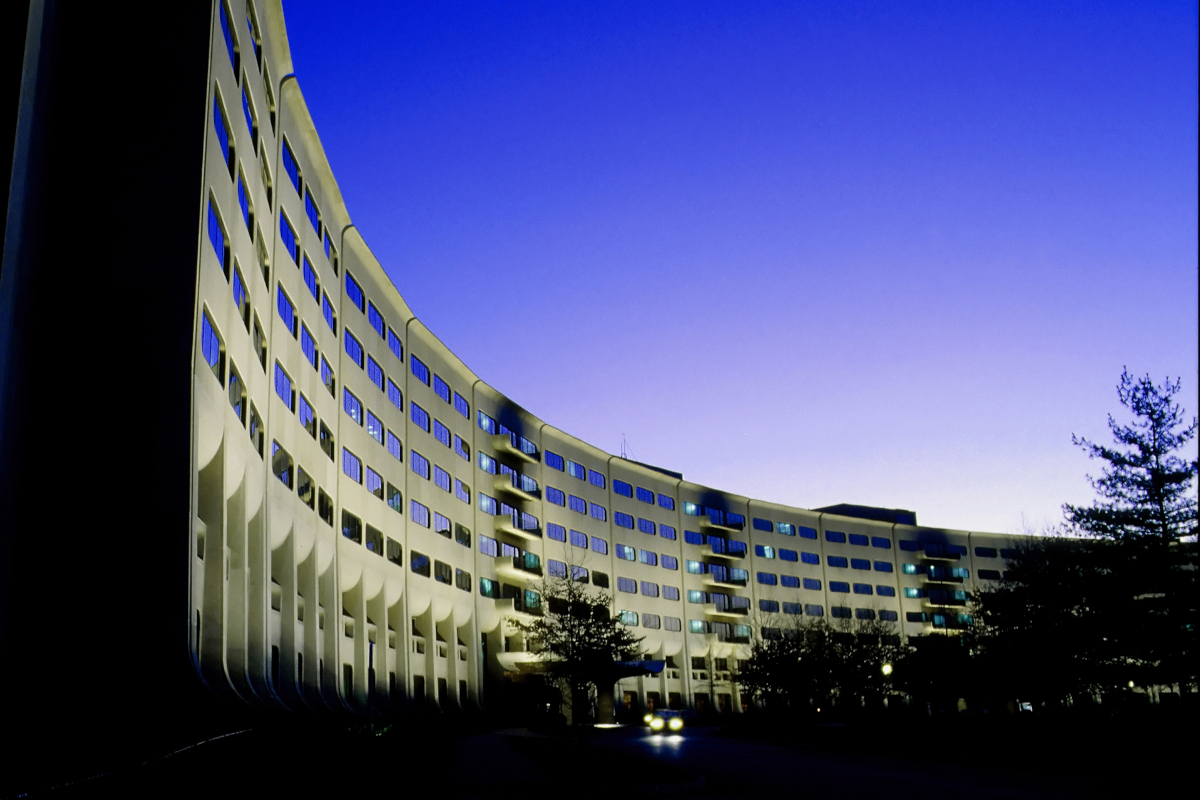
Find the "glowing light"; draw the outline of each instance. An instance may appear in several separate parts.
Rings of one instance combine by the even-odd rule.
[[[1130,680],[1128,683],[1128,687],[1132,689],[1135,685],[1134,681]]]
[[[669,720],[668,726],[671,731],[678,731],[683,727],[683,723],[682,719],[678,718],[673,718]]]
[[[883,663],[881,670],[883,675],[888,676],[893,672],[893,666],[889,663]]]
[[[644,723],[651,724],[653,715],[648,713],[643,718]]]
[[[661,718],[655,717],[649,723],[652,730],[657,731],[661,730],[665,724]]]

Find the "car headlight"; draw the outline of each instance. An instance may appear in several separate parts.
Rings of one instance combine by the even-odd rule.
[[[643,719],[644,723],[650,725],[653,718],[653,715],[647,712]]]
[[[683,725],[682,719],[678,718],[672,718],[668,724],[669,729],[673,731],[677,731],[681,729]]]
[[[664,721],[658,717],[653,717],[649,724],[652,730],[658,731],[662,729],[664,725]]]

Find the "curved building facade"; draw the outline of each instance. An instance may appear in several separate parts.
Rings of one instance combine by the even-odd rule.
[[[462,362],[412,312],[351,220],[294,75],[279,3],[220,0],[213,7],[202,189],[199,194],[192,386],[192,503],[189,634],[193,664],[215,692],[292,708],[363,709],[371,695],[382,705],[423,697],[445,709],[482,705],[486,677],[501,678],[532,659],[512,622],[541,613],[536,580],[567,574],[613,594],[615,612],[642,637],[646,655],[668,662],[661,676],[623,679],[617,695],[629,704],[742,707],[730,674],[764,624],[791,616],[891,620],[903,636],[954,627],[965,595],[977,581],[997,576],[1012,537],[918,527],[912,513],[850,507],[806,511],[690,483],[681,475],[614,456],[561,431],[513,403]]]

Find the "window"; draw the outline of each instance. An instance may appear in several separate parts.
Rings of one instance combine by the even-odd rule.
[[[662,567],[669,570],[678,570],[678,560],[676,557],[662,553],[661,559]]]
[[[641,581],[640,584],[641,594],[650,597],[659,597],[659,587],[656,583],[645,581]]]
[[[614,512],[614,524],[620,527],[630,529],[634,529],[634,519],[631,515],[621,512]]]
[[[816,530],[813,528],[802,526],[797,526],[797,532],[800,537],[814,540],[818,539]]]
[[[481,492],[478,495],[479,508],[482,512],[490,514],[494,516],[498,514],[498,505],[495,499]]]
[[[792,562],[796,562],[798,559],[798,555],[796,551],[788,549],[781,549],[778,550],[778,557],[782,560]]]
[[[545,465],[559,471],[564,471],[564,460],[562,456],[547,450],[544,453],[544,461]]]
[[[901,565],[903,574],[912,575],[917,575],[922,573],[918,565],[914,564],[906,564]]]
[[[410,366],[413,376],[427,386],[430,384],[430,370],[420,359],[415,356],[410,355]]]
[[[294,466],[293,461],[289,454],[275,441],[272,448],[272,472],[274,476],[280,479],[289,490],[293,488],[293,472]]]
[[[386,487],[386,502],[388,506],[398,513],[403,514],[403,503],[402,492],[389,482]]]
[[[638,590],[637,583],[633,578],[619,577],[617,579],[617,587],[618,591],[628,593],[637,593]]]
[[[307,327],[308,326],[301,324],[300,336],[301,348],[307,361],[312,365],[314,369],[318,369],[318,354],[315,339]]]
[[[362,461],[348,449],[343,448],[343,472],[351,479],[357,483],[362,483]]]
[[[295,232],[286,215],[281,212],[280,217],[280,233],[283,244],[286,251],[294,263],[300,264],[300,251]]]
[[[637,518],[637,527],[640,532],[650,535],[655,535],[656,531],[656,527],[654,522],[641,518]]]
[[[848,560],[846,557],[836,556],[826,556],[827,566],[839,568],[848,568]]]
[[[636,492],[636,497],[639,501],[653,505],[655,501],[655,493],[648,489],[641,487],[637,487]],[[614,480],[614,490],[615,492],[617,482]]]
[[[698,532],[685,530],[685,536],[684,538],[686,543],[697,545],[704,545],[704,538],[702,534]]]
[[[803,612],[803,607],[801,604],[792,602],[784,602],[782,605],[782,613],[790,615],[801,615]]]
[[[471,587],[471,574],[461,569],[455,568],[455,585],[458,589],[469,592]]]
[[[867,559],[853,558],[850,562],[852,569],[859,570],[870,570],[871,566],[871,562]]]
[[[648,613],[642,613],[642,626],[650,629],[659,629],[661,626],[661,619],[659,615]]]
[[[791,536],[796,536],[796,527],[790,523],[780,522],[776,524],[777,533],[784,535]]]
[[[607,517],[606,509],[604,507],[594,503],[589,503],[589,513],[591,517],[600,521],[606,521]]]
[[[776,574],[763,572],[758,572],[756,577],[759,584],[768,585],[777,585],[777,578]]]
[[[976,557],[993,558],[997,558],[998,554],[996,548],[982,547],[974,547],[974,554]]]
[[[582,480],[587,480],[587,471],[585,467],[575,462],[567,460],[567,473],[573,477]]]
[[[853,583],[853,593],[863,595],[873,595],[873,589],[871,585],[862,583]]]
[[[417,451],[411,450],[410,466],[412,471],[426,480],[430,480],[430,464],[428,460]]]
[[[566,502],[566,496],[564,492],[554,487],[547,486],[545,489],[545,498],[547,502],[560,506],[565,506]]]
[[[337,332],[337,325],[336,316],[331,302],[327,294],[322,293],[322,308],[323,316],[333,334],[336,336]]]
[[[342,510],[342,535],[347,538],[357,543],[361,543],[362,539],[362,521],[356,516],[345,510]]]
[[[230,404],[237,419],[244,427],[246,422],[246,390],[245,385],[234,365],[230,362],[228,393]],[[303,421],[303,410],[307,404],[301,395],[302,423]]]
[[[451,403],[451,391],[447,383],[438,375],[434,373],[433,378],[433,389],[436,395],[447,403]]]
[[[669,510],[675,510],[675,499],[671,497],[662,494],[658,494],[658,505],[663,508]]]
[[[602,555],[607,555],[608,551],[608,542],[602,538],[593,536],[591,539],[591,549],[596,552]]]
[[[636,550],[631,546],[618,544],[614,546],[615,554],[618,559],[632,561],[636,560]]]
[[[415,425],[427,433],[430,431],[430,416],[423,408],[414,402],[410,402],[410,417]]]
[[[478,411],[478,424],[480,429],[490,434],[495,435],[497,428],[495,420],[493,418],[481,411]]]
[[[463,396],[456,392],[454,392],[454,399],[453,404],[455,409],[463,418],[468,420],[470,419],[469,408],[469,403]]]
[[[901,551],[912,552],[917,552],[920,548],[918,542],[910,540],[899,540],[899,547]]]
[[[821,580],[810,578],[803,578],[803,588],[807,590],[812,590],[821,591]]]
[[[1001,580],[1001,574],[999,570],[983,569],[978,570],[978,575],[981,580]]]
[[[367,312],[369,324],[378,334],[382,338],[386,338],[387,327],[381,314],[373,303],[369,303]]]
[[[434,532],[447,538],[451,537],[452,526],[449,518],[437,512],[433,512],[433,528]]]
[[[613,481],[613,492],[623,496],[633,498],[633,488],[631,484],[615,479]]]
[[[658,527],[660,537],[665,539],[674,540],[676,539],[676,529],[670,525],[660,524]]]
[[[570,530],[570,540],[571,544],[577,547],[584,548],[588,548],[588,537],[584,534],[575,530]]]
[[[383,439],[385,430],[381,420],[368,410],[366,412],[366,428],[369,435],[379,443],[383,445]]]
[[[384,375],[380,366],[372,357],[367,356],[367,374],[369,379],[382,391],[384,391]]]
[[[277,308],[279,315],[287,330],[295,339],[298,335],[297,318],[294,305],[283,289],[281,285],[277,285]]]
[[[300,394],[298,404],[298,414],[301,424],[315,440],[317,433],[316,418],[314,410],[303,394]]]
[[[786,588],[800,588],[800,580],[797,576],[784,575],[780,575],[780,584]]]
[[[754,518],[752,521],[753,529],[768,532],[773,531],[774,527],[771,521],[766,519]]]
[[[389,348],[400,361],[403,361],[403,345],[400,339],[393,329],[389,328],[387,338]]]
[[[431,573],[431,563],[429,557],[414,551],[410,551],[410,563],[412,572],[425,577],[430,577]]]
[[[835,543],[846,543],[846,537],[845,533],[836,531],[826,531],[825,536],[827,541]]]
[[[403,411],[403,397],[400,388],[390,379],[387,380],[387,396],[389,400],[398,410]]]
[[[343,406],[346,414],[357,423],[363,425],[363,407],[358,398],[347,389],[343,388],[344,401]]]
[[[708,632],[708,627],[705,621],[692,619],[693,620],[689,620],[689,632],[696,634],[703,634]]]
[[[490,474],[497,474],[498,469],[496,460],[482,451],[478,451],[479,468]]]
[[[346,295],[360,311],[365,313],[365,296],[361,287],[355,279],[347,272],[345,279]]]
[[[663,626],[665,630],[675,632],[680,632],[682,628],[681,620],[678,618],[667,616],[663,618]]]
[[[805,604],[804,609],[805,614],[808,616],[820,617],[824,615],[824,610],[821,605],[813,604]]]
[[[214,96],[214,127],[221,150],[221,156],[229,171],[231,180],[234,174],[235,155],[230,135],[230,130],[227,124],[219,96]]]
[[[275,390],[277,394],[284,403],[288,410],[295,412],[295,393],[292,380],[283,369],[279,362],[275,363]]]
[[[894,587],[883,585],[877,585],[874,590],[878,596],[895,597],[895,591]]]
[[[814,565],[820,565],[820,559],[818,554],[802,551],[800,554],[802,563]]]
[[[638,560],[642,563],[651,566],[657,566],[658,562],[658,555],[654,552],[640,549],[638,552]]]
[[[480,577],[480,592],[481,596],[493,599],[499,599],[499,585],[496,581],[486,578]]]
[[[365,486],[368,491],[380,499],[384,499],[383,481],[381,476],[369,467],[365,467]]]
[[[779,601],[771,600],[759,599],[759,607],[760,611],[774,613],[778,613],[780,610]]]
[[[885,537],[871,537],[871,545],[876,548],[891,550],[891,540]]]
[[[410,500],[410,516],[414,523],[426,528],[430,528],[429,508],[414,500]]]
[[[636,612],[624,610],[619,610],[617,614],[617,621],[626,626],[638,626],[638,615]],[[622,581],[619,577],[618,582]]]
[[[296,191],[300,193],[301,176],[300,171],[293,152],[285,138],[282,147],[282,158],[284,169]]]
[[[690,574],[705,574],[707,571],[705,563],[693,560],[686,560],[685,565],[686,571]]]
[[[364,351],[362,345],[350,331],[346,330],[344,334],[345,343],[344,348],[346,353],[359,368],[363,368],[364,362]]]
[[[889,573],[893,572],[893,567],[892,563],[885,561],[877,561],[874,562],[874,570],[882,572]]]
[[[581,514],[585,514],[587,506],[586,501],[573,495],[568,495],[568,506],[571,510]]]
[[[324,422],[320,423],[319,443],[322,450],[333,461],[335,457],[335,447],[333,434],[329,429]]]
[[[470,461],[470,446],[460,437],[456,435],[454,437],[454,445],[453,449],[455,453],[465,460]]]
[[[888,610],[881,610],[879,613],[879,619],[885,621],[894,622],[898,620],[898,615],[896,611]]]
[[[708,600],[708,596],[704,591],[698,590],[687,590],[687,602],[693,604],[705,604]]]
[[[848,582],[834,581],[830,581],[828,585],[830,592],[839,593],[850,593],[850,587]]]
[[[469,505],[470,503],[470,486],[459,479],[454,480],[455,487],[454,492],[457,499]]]
[[[202,313],[200,343],[202,356],[221,385],[224,386],[224,347],[218,332],[206,308]]]
[[[555,523],[548,522],[546,526],[546,534],[547,538],[561,542],[566,542],[566,529],[562,526]]]
[[[1020,557],[1019,550],[1014,548],[1001,548],[999,551],[1000,557],[1007,560],[1015,560]]]
[[[680,599],[680,591],[678,587],[663,585],[662,588],[662,594],[663,598],[668,600],[677,601]]]
[[[451,477],[447,471],[434,465],[433,472],[433,481],[436,486],[449,493],[451,490]]]
[[[849,544],[856,546],[868,546],[869,540],[866,535],[856,534],[849,534]]]
[[[451,434],[448,428],[438,420],[433,419],[433,436],[437,441],[447,447],[450,447],[451,442],[450,439]]]
[[[852,618],[852,611],[849,607],[831,606],[831,615],[835,618],[841,618],[848,619]]]
[[[767,559],[775,559],[775,552],[773,547],[761,545],[755,545],[755,555]]]
[[[858,620],[875,620],[875,612],[870,609],[865,609],[859,608],[855,610],[855,615]]]

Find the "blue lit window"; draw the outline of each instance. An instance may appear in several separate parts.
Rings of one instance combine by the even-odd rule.
[[[698,590],[687,590],[687,602],[694,604],[703,604],[709,601],[708,595],[704,591]]]
[[[430,528],[430,517],[428,507],[414,500],[410,500],[410,514],[413,522],[426,528]],[[423,556],[420,557],[426,559],[426,569],[428,559]],[[414,560],[414,569],[417,564]]]
[[[777,575],[772,573],[758,572],[756,576],[758,584],[769,585],[777,585]]]
[[[757,530],[765,531],[769,532],[773,530],[773,523],[769,520],[758,518],[753,518],[753,528]]]
[[[880,620],[894,622],[898,620],[898,616],[897,612],[890,610],[879,610],[879,616]]]
[[[545,489],[545,498],[547,502],[560,506],[565,506],[566,500],[565,493],[561,490],[554,487],[547,486]]]
[[[303,257],[303,277],[305,284],[309,289],[315,301],[320,301],[320,292],[318,279],[314,268],[307,256]]]
[[[365,469],[365,486],[367,491],[382,499],[383,493],[383,481],[381,476],[368,466]]]
[[[800,580],[797,576],[784,575],[780,575],[780,582],[783,587],[790,588],[800,588]]]
[[[596,552],[602,555],[607,555],[608,551],[608,542],[602,538],[593,536],[591,539],[591,549]]]
[[[803,612],[803,607],[801,604],[792,602],[784,602],[782,605],[782,613],[790,615],[801,615]]]
[[[362,345],[350,331],[346,330],[344,333],[344,348],[346,353],[356,365],[362,368],[364,364],[364,351]]]
[[[921,568],[916,564],[911,564],[907,563],[902,565],[902,574],[913,575],[921,574]]]
[[[291,379],[278,362],[275,363],[275,389],[277,394],[288,409],[294,412],[295,408],[295,393]]]
[[[413,449],[410,453],[410,467],[412,471],[424,479],[429,480],[430,476],[430,465],[429,460]]]
[[[859,570],[870,570],[871,564],[868,559],[853,558],[850,561],[852,569]]]
[[[919,550],[919,543],[911,540],[899,540],[899,546],[901,551],[915,552]]]
[[[447,403],[451,402],[450,389],[447,383],[439,376],[434,373],[433,380],[433,389],[436,395]]]
[[[893,572],[893,567],[892,563],[885,561],[874,561],[874,570],[882,572],[889,573]]]
[[[662,585],[662,595],[664,599],[675,601],[679,601],[681,596],[679,588],[677,587],[666,585]],[[670,630],[679,630],[679,627],[672,627],[668,622],[667,629]],[[668,618],[669,620],[673,618]]]
[[[414,402],[410,402],[410,415],[413,423],[424,431],[428,433],[430,429],[430,416],[423,408]]]
[[[451,490],[451,477],[448,472],[438,466],[434,466],[433,471],[433,481],[435,485],[449,493]]]
[[[362,288],[352,276],[347,272],[346,275],[346,296],[361,312],[365,311],[365,297]]]
[[[615,512],[614,517],[614,524],[620,527],[630,529],[634,529],[634,519],[631,515],[621,512]]]
[[[244,86],[242,94],[242,101],[243,110],[251,140],[257,149],[257,125],[251,103],[248,93],[248,89]]]
[[[219,98],[214,97],[213,113],[214,117],[214,127],[221,149],[221,156],[223,161],[230,169],[232,175],[233,161],[233,153],[230,144],[230,134],[220,102]]]
[[[784,522],[778,522],[776,525],[776,529],[779,534],[790,536],[796,536],[796,529],[793,524]]]
[[[430,372],[427,366],[419,359],[415,356],[410,356],[410,363],[413,376],[428,386],[430,383]]]
[[[891,540],[885,537],[871,537],[871,546],[882,549],[891,549]]]
[[[660,537],[665,539],[674,540],[676,539],[676,529],[672,526],[661,524],[658,527]]]
[[[370,380],[382,391],[384,390],[384,375],[381,367],[372,357],[367,356],[367,374]]]
[[[759,545],[755,545],[755,555],[767,559],[774,559],[775,555],[774,548],[769,546]]]
[[[228,273],[228,257],[229,253],[226,244],[226,235],[213,201],[210,198],[208,206],[208,236],[224,272]]]
[[[846,557],[838,556],[826,556],[827,566],[839,568],[848,568],[848,560]]]
[[[326,229],[326,233],[324,239],[324,251],[327,258],[333,267],[335,275],[337,272],[336,255],[331,255],[332,244],[328,229]]]
[[[664,569],[673,570],[678,570],[678,559],[672,555],[662,554],[661,560],[661,564]]]
[[[806,564],[819,565],[820,563],[820,559],[818,554],[801,551],[801,562]]]
[[[493,557],[499,556],[497,540],[487,536],[480,535],[478,538],[479,542],[479,547],[481,554]],[[491,594],[484,593],[486,597],[498,597],[498,591]],[[499,587],[492,581],[494,590]]]
[[[594,503],[589,503],[589,513],[591,517],[600,521],[607,521],[607,516],[606,510],[604,507]]]
[[[300,187],[301,177],[299,167],[293,152],[285,138],[282,148],[282,158],[284,169],[297,193],[300,193]]]
[[[870,609],[857,608],[855,611],[855,617],[860,620],[870,621],[875,619],[875,614],[874,610]]]
[[[821,590],[821,582],[819,579],[807,578],[803,578],[803,588],[807,590],[814,590],[818,591]]]
[[[745,517],[741,514],[733,512],[726,512],[725,515],[726,524],[730,526],[730,527],[743,528],[745,523]]]
[[[336,316],[331,302],[327,294],[323,293],[322,300],[322,310],[324,318],[332,332],[336,337],[337,329]]]
[[[587,480],[587,471],[585,467],[575,462],[568,460],[567,463],[567,473],[573,477],[582,480]]]
[[[298,416],[302,426],[311,434],[315,436],[316,429],[313,424],[316,418],[314,410],[303,394],[298,394]],[[236,379],[236,372],[234,376]]]
[[[331,395],[336,398],[335,383],[335,376],[331,366],[323,356],[321,358],[321,377],[323,385],[327,388]]]
[[[697,634],[703,634],[708,632],[708,626],[704,620],[692,619],[688,621],[689,625],[689,632]]]
[[[547,450],[544,453],[544,461],[545,465],[559,471],[564,471],[564,460],[562,456]]]
[[[824,612],[822,605],[812,604],[805,604],[804,609],[806,615],[817,617],[823,616]]]
[[[310,188],[306,188],[305,193],[305,211],[319,240],[321,236],[321,216],[313,197]]]
[[[402,363],[404,350],[402,342],[393,329],[389,328],[387,341],[389,348]]]
[[[588,482],[595,486],[602,489],[606,487],[606,480],[604,475],[593,470],[588,470]]]
[[[703,562],[692,560],[686,560],[685,566],[686,570],[689,574],[706,574],[708,565]]]
[[[469,407],[469,403],[463,396],[456,392],[455,391],[453,403],[455,410],[462,415],[464,419],[470,419]]]
[[[671,497],[662,494],[658,494],[658,505],[663,508],[669,510],[675,510],[675,499]]]
[[[566,529],[562,526],[555,523],[550,523],[548,522],[546,526],[546,534],[547,538],[561,542],[566,542]]]
[[[465,460],[470,461],[470,454],[469,447],[462,438],[455,434],[454,439],[454,452]]]
[[[633,489],[632,485],[623,481],[614,478],[613,483],[613,493],[632,498],[633,496]]]
[[[853,591],[855,594],[870,595],[874,593],[871,585],[862,583],[853,583]]]
[[[384,427],[381,421],[371,412],[367,409],[366,414],[366,428],[369,435],[379,443],[383,445]]]
[[[446,447],[450,447],[450,431],[445,425],[438,420],[433,419],[433,435],[435,439]]]
[[[825,536],[827,541],[835,543],[846,543],[846,533],[835,531],[826,531]]]
[[[655,583],[647,581],[641,581],[640,586],[641,592],[644,596],[655,597],[659,597],[659,586]]]
[[[635,548],[627,545],[618,544],[614,546],[614,553],[618,559],[632,561],[636,560],[637,556]]]
[[[363,407],[358,398],[347,389],[343,388],[344,402],[344,410],[355,422],[361,425],[363,424]]]
[[[848,619],[852,618],[852,611],[849,607],[831,606],[831,615],[835,618],[843,618]]]
[[[815,540],[818,538],[816,530],[814,528],[802,526],[798,526],[797,529],[798,535],[802,538]]]
[[[495,516],[498,512],[498,505],[496,499],[478,491],[479,506],[480,510],[488,514]]]
[[[389,453],[403,464],[403,445],[401,440],[392,432],[388,431],[386,435],[386,446]]]
[[[578,582],[587,583],[589,580],[589,570],[583,567],[576,565],[572,565],[570,568],[571,579]]]
[[[849,534],[849,544],[857,546],[869,546],[869,539],[866,535],[858,534]]]
[[[281,285],[277,285],[277,309],[280,317],[289,333],[295,338],[297,335],[297,319],[294,305],[283,289]]]
[[[798,560],[798,555],[796,551],[788,549],[781,549],[778,550],[778,556],[781,560],[795,562]]]
[[[895,595],[895,591],[894,587],[883,585],[877,585],[875,588],[877,595],[881,596],[894,597]]]
[[[581,514],[587,514],[587,504],[585,500],[571,494],[568,498],[568,506],[571,510]]]
[[[572,529],[570,532],[570,543],[575,546],[586,549],[588,546],[588,537],[584,534],[578,531]]]
[[[551,559],[547,559],[547,574],[553,577],[565,578],[567,573],[567,564],[564,562]]]
[[[281,212],[280,217],[280,235],[286,251],[293,262],[299,264],[299,247],[294,229],[285,215]]]
[[[461,501],[469,505],[470,503],[470,493],[469,486],[459,479],[455,479],[455,496]]]
[[[245,185],[244,177],[239,171],[237,184],[238,188],[238,201],[247,230],[252,232],[251,212],[248,192]]]
[[[497,429],[496,423],[494,419],[482,411],[478,411],[478,424],[480,429],[495,436]]]
[[[685,530],[684,539],[686,543],[697,545],[704,545],[704,537],[701,533],[693,531]]]
[[[479,467],[483,470],[493,475],[497,473],[497,462],[492,457],[479,450],[478,455]]]
[[[655,535],[656,531],[655,522],[641,518],[638,518],[637,523],[637,527],[640,532],[650,535]]]
[[[343,470],[346,475],[356,482],[362,483],[362,463],[360,459],[347,449],[343,448]]]
[[[373,303],[369,303],[367,312],[369,324],[379,334],[381,338],[386,338],[385,335],[387,329],[385,323],[381,314]]]
[[[387,395],[390,402],[398,409],[403,411],[403,396],[401,390],[390,378],[387,383]]]
[[[701,516],[704,512],[704,507],[698,504],[687,501],[684,501],[683,506],[683,513],[690,516]]]
[[[762,599],[764,600],[759,600],[759,610],[765,612],[777,613],[780,609],[778,601]]]
[[[236,72],[238,65],[238,60],[235,54],[236,50],[227,9],[224,2],[219,3],[219,18],[221,27],[231,64]]]
[[[619,592],[633,593],[637,593],[637,583],[633,578],[618,577],[617,582],[617,588]]]
[[[850,593],[850,587],[848,582],[834,581],[830,581],[828,585],[830,592],[839,593]]]

